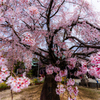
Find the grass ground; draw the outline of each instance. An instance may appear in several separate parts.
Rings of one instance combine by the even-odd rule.
[[[15,100],[40,100],[40,96],[42,88],[42,85],[32,85],[34,86],[29,86],[29,88],[23,90],[19,93],[13,93],[14,99]],[[99,90],[95,89],[88,88],[80,86],[79,87],[79,91],[80,91],[78,96],[77,99],[78,100],[100,100],[100,88]],[[0,96],[1,100],[11,100],[10,95],[10,90],[5,90],[1,92],[0,91]],[[67,96],[67,92],[62,96],[61,94],[61,99],[63,100],[67,100],[68,94]]]

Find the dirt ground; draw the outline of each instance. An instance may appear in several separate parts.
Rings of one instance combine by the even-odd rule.
[[[34,86],[29,86],[29,88],[23,90],[19,93],[13,93],[14,100],[40,100],[40,96],[42,88],[42,85],[32,85]],[[79,86],[79,91],[80,91],[78,96],[77,99],[78,100],[100,100],[100,88],[99,90],[95,89],[88,88]],[[11,100],[11,99],[10,95],[11,96],[9,88],[8,90],[1,91],[0,94],[0,100]],[[65,94],[60,96],[61,98],[61,100],[67,100],[68,96],[67,93],[68,92],[64,93]]]

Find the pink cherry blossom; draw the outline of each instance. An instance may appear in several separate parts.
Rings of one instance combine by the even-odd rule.
[[[4,17],[0,17],[0,24],[3,24],[5,22],[5,18]]]
[[[68,88],[67,86],[67,89],[70,95],[72,95],[72,94],[74,91],[72,87],[73,86],[69,86]]]
[[[53,74],[53,69],[46,68],[46,72],[48,75]]]
[[[64,93],[65,91],[65,89],[63,85],[57,85],[56,94],[58,94],[59,95]]]
[[[56,64],[60,64],[60,61],[58,60],[57,59]]]
[[[70,78],[67,82],[67,86],[72,85],[72,86],[75,84],[75,80]]]
[[[67,69],[63,70],[60,70],[59,75],[60,73],[61,78],[62,77],[67,75]]]
[[[29,9],[29,13],[33,15],[36,14],[40,13],[39,12],[38,10],[35,6],[31,6],[27,9]]]
[[[77,71],[77,72],[73,74],[76,76],[82,75],[82,71]]]
[[[4,66],[1,67],[1,71],[3,71],[3,72],[8,70],[7,66],[2,65]]]
[[[60,71],[60,68],[56,67],[54,67],[54,72],[56,73]]]
[[[60,82],[62,81],[62,78],[57,74],[55,77],[55,81]]]
[[[77,96],[79,91],[77,85],[74,89],[74,95]]]
[[[69,63],[68,68],[70,69],[74,69],[76,62],[76,58],[72,58],[68,59]]]
[[[7,81],[6,84],[8,84],[8,86],[10,86],[13,91],[16,92],[20,92],[21,90],[22,89],[27,88],[30,83],[30,80],[29,79],[24,77],[23,79],[23,77],[19,78],[17,78],[15,79],[14,77],[10,76]]]
[[[22,35],[22,36],[31,38],[32,36],[33,35],[29,32],[24,32]]]

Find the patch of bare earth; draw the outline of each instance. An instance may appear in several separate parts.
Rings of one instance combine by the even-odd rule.
[[[14,99],[12,100],[40,100],[40,96],[42,88],[43,85],[32,85],[34,86],[29,86],[28,88],[23,90],[19,93],[13,93],[13,95]],[[77,100],[100,100],[100,88],[99,90],[95,89],[88,88],[80,86],[79,87],[79,94],[77,98]],[[1,92],[0,91],[0,96],[1,100],[11,100],[11,99],[10,95],[11,97],[10,90],[5,90]],[[68,96],[68,94],[66,91],[64,94],[60,96],[61,100],[67,100]]]

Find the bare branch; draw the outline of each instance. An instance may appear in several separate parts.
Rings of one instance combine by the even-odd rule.
[[[100,49],[100,45],[98,45],[88,44],[82,41],[76,37],[72,36],[68,36],[64,39],[66,40],[69,39],[73,39],[74,41],[74,39],[78,41],[80,44],[81,42],[81,44],[83,47],[94,48]],[[77,47],[79,46],[74,46],[69,49],[72,49],[73,47]]]
[[[66,1],[64,0],[63,1],[59,7],[58,8],[56,12],[52,15],[49,17],[51,18],[56,15],[59,10],[64,3]]]
[[[39,1],[41,0],[37,0],[41,6],[41,7],[45,8],[47,7],[43,6],[43,4]]]
[[[49,52],[40,48],[37,48],[40,50],[44,52],[49,53]]]

